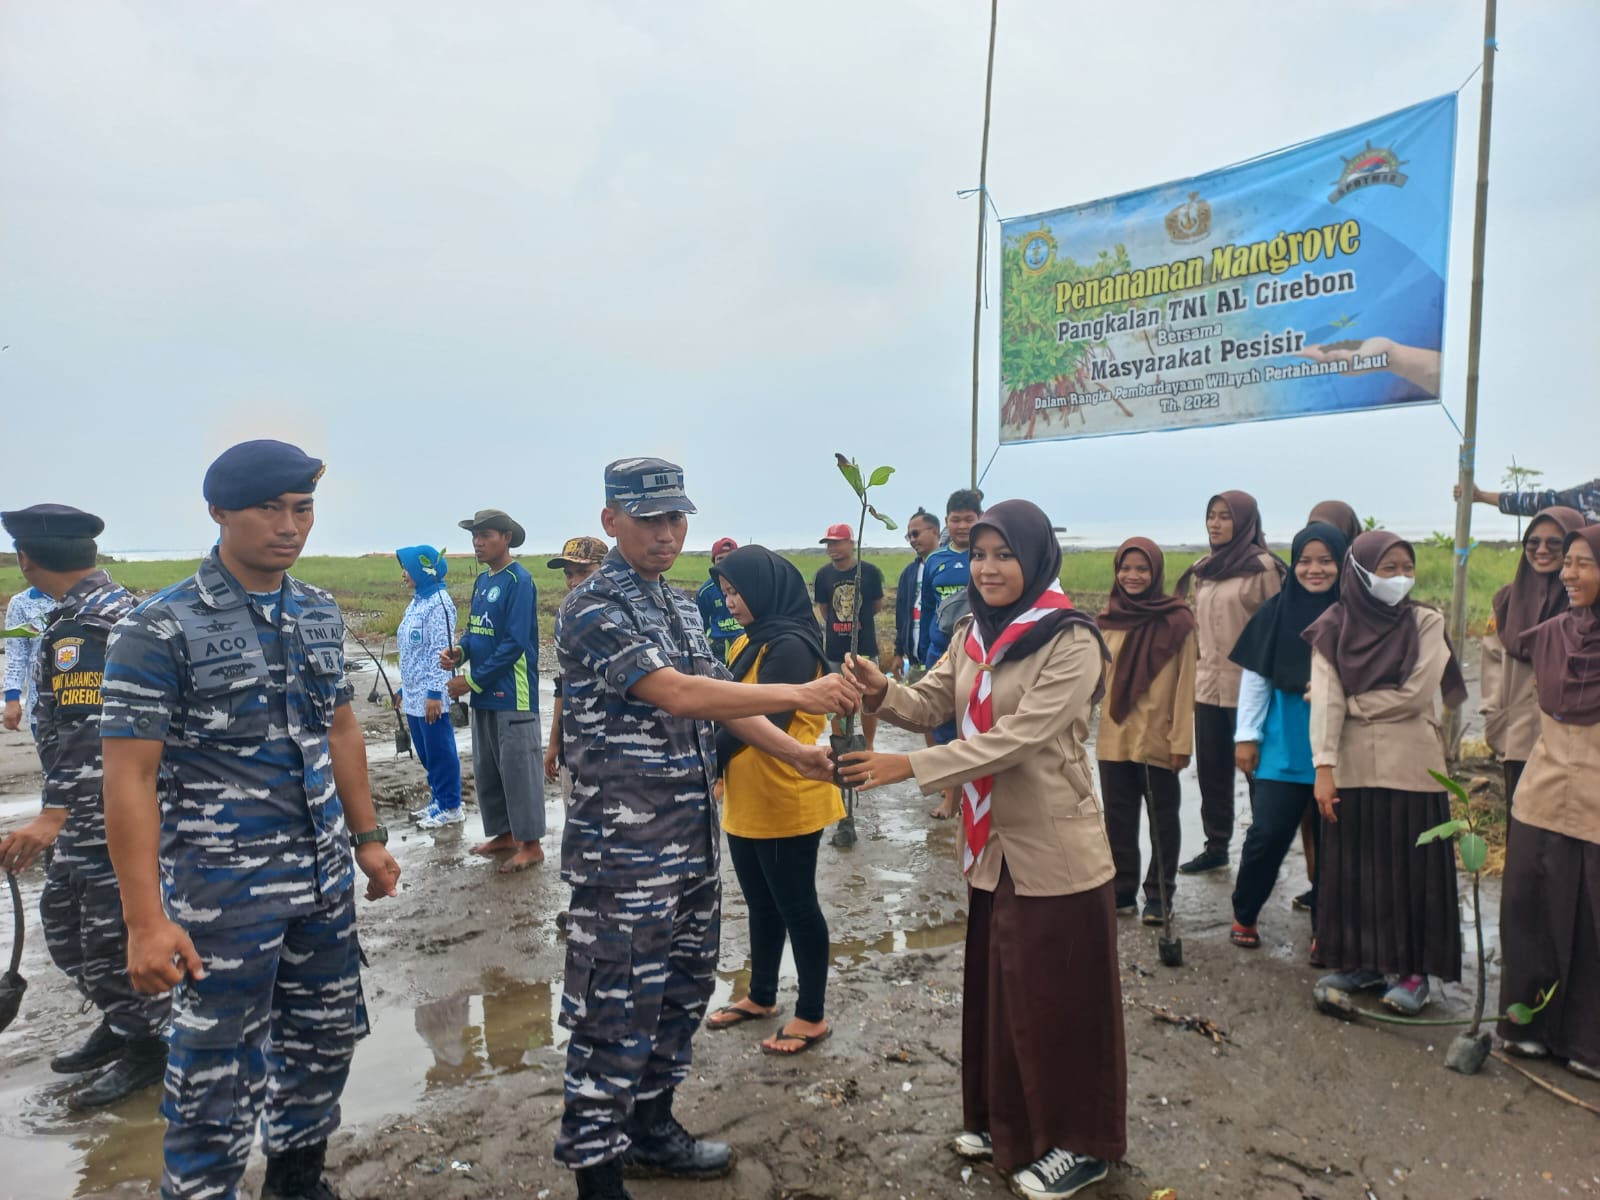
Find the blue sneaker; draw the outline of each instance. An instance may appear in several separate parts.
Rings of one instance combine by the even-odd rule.
[[[442,809],[433,804],[417,821],[418,828],[425,830],[431,830],[464,823],[464,813],[461,807]]]

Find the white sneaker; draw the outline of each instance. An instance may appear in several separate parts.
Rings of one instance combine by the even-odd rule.
[[[1105,1178],[1108,1173],[1107,1163],[1057,1148],[1012,1176],[1012,1189],[1029,1200],[1057,1200],[1074,1195],[1084,1188]]]
[[[430,807],[417,822],[419,829],[426,830],[437,829],[452,825],[462,824],[464,820],[464,813],[461,807],[446,810]]]
[[[962,1131],[954,1141],[954,1150],[961,1157],[972,1160],[987,1160],[992,1158],[992,1139],[988,1132],[978,1132]]]
[[[1566,1065],[1568,1070],[1579,1077],[1591,1080],[1600,1081],[1600,1066],[1592,1065],[1576,1059],[1569,1059]]]
[[[430,804],[418,809],[410,811],[410,817],[413,821],[417,821],[427,816],[435,808],[430,801]]]

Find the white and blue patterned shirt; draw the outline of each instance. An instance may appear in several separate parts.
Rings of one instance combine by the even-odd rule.
[[[413,597],[400,622],[398,632],[400,662],[402,710],[409,716],[425,717],[427,699],[443,700],[449,672],[439,666],[439,654],[455,643],[456,608],[448,593],[441,589],[425,597]]]
[[[33,723],[37,696],[33,684],[33,664],[40,642],[38,637],[25,638],[17,637],[5,639],[6,650],[3,688],[6,701],[18,700],[22,703],[24,720]],[[43,632],[58,604],[53,599],[32,586],[13,596],[6,607],[5,622],[6,629],[29,627]]]

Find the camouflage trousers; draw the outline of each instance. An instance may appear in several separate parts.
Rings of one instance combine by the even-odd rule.
[[[264,1111],[264,1144],[269,1155],[323,1140],[339,1125],[339,1105],[357,1040],[367,1032],[354,913],[353,887],[321,909],[301,916],[221,930],[193,924],[186,928],[207,968],[205,977],[185,983],[176,997],[162,1111],[167,1120],[162,1189],[164,1200],[234,1197]]]
[[[48,871],[40,902],[40,916],[48,951],[53,961],[101,1013],[112,1030],[126,1038],[156,1036],[164,1032],[171,1006],[171,994],[149,995],[135,991],[127,972],[126,945],[127,939],[118,884],[109,860],[67,859],[59,854]]]
[[[691,1038],[703,1017],[714,986],[720,934],[720,880],[713,875],[624,890],[582,885],[573,887],[567,927],[568,946],[559,1024],[571,1030],[564,1079],[565,1106],[555,1149],[556,1160],[574,1168],[592,1166],[620,1155],[630,1143],[627,1127],[636,1100],[652,1098],[686,1080],[691,1060]]]

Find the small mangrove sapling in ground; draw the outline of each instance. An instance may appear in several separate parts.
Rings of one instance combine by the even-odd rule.
[[[898,529],[896,522],[873,506],[869,499],[869,490],[885,485],[896,469],[891,466],[880,466],[865,477],[856,461],[836,452],[835,458],[838,470],[856,494],[861,505],[856,540],[855,583],[851,591],[850,638],[850,655],[855,658],[859,649],[863,539],[866,520],[869,514],[890,530]],[[833,836],[832,843],[837,846],[850,846],[856,839],[854,824],[855,791],[835,774],[846,804],[846,815]],[[856,732],[854,713],[845,717],[844,734],[830,734],[830,745],[836,762],[846,752],[866,749],[864,736]]]
[[[1481,910],[1481,872],[1487,857],[1487,844],[1478,829],[1478,821],[1471,809],[1468,792],[1460,782],[1430,769],[1430,774],[1460,805],[1462,815],[1422,832],[1416,841],[1419,847],[1435,841],[1454,839],[1463,869],[1471,874],[1474,922],[1477,954],[1477,988],[1472,1018],[1410,1018],[1356,1007],[1345,992],[1319,988],[1316,994],[1320,1008],[1340,1017],[1360,1017],[1399,1025],[1428,1026],[1470,1025],[1469,1029],[1458,1033],[1447,1050],[1446,1062],[1450,1068],[1464,1074],[1478,1073],[1489,1053],[1492,1035],[1482,1029],[1486,1001],[1487,969]],[[1516,1025],[1525,1025],[1549,1003],[1557,988],[1554,984],[1539,993],[1534,1004],[1514,1003],[1491,1021],[1505,1020]]]

